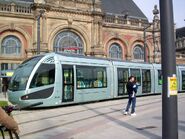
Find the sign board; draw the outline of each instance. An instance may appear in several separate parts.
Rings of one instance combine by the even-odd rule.
[[[168,77],[168,97],[172,96],[177,95],[177,91],[178,93],[177,88],[177,79],[176,75],[171,76],[173,77]]]
[[[13,72],[6,72],[6,76],[8,77],[12,77],[13,76]]]
[[[0,76],[1,78],[12,77],[14,72],[15,71],[9,71],[11,70],[8,71],[7,69],[6,71],[2,71],[0,72]]]

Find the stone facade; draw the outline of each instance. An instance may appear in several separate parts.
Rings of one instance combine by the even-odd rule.
[[[177,58],[176,56],[177,60],[177,63],[180,64],[184,64],[185,62],[185,27],[181,27],[183,28],[177,28],[176,31],[176,40],[175,44],[176,42],[176,46]]]
[[[34,2],[19,2],[14,1],[5,3],[0,3],[0,44],[1,48],[3,47],[3,41],[6,37],[11,36],[15,36],[20,42],[20,53],[10,54],[3,53],[2,49],[1,50],[0,63],[20,63],[27,58],[31,57],[37,53],[37,41],[38,18],[40,15],[40,52],[42,53],[51,52],[55,51],[53,46],[58,43],[55,42],[58,35],[63,32],[72,32],[73,33],[80,38],[83,49],[83,54],[88,56],[107,57],[111,57],[110,48],[114,43],[120,47],[120,58],[124,60],[131,61],[143,61],[143,56],[139,59],[135,58],[134,54],[134,50],[136,46],[141,47],[142,52],[144,49],[144,40],[143,36],[144,30],[149,23],[146,19],[138,18],[134,18],[124,15],[109,14],[102,11],[101,4],[101,0],[34,0]],[[148,62],[153,62],[160,63],[160,44],[159,29],[158,24],[154,32],[154,26],[152,25],[146,29],[146,53]],[[41,15],[40,11],[44,12]],[[62,35],[58,38],[61,39]],[[155,40],[154,37],[154,33],[155,35]],[[155,43],[155,48],[154,45],[154,41]],[[66,37],[64,33],[64,37]]]
[[[183,38],[177,38],[176,41],[176,53],[177,51],[176,57],[177,61],[176,59],[178,65],[179,64],[185,64],[185,37],[181,37]]]

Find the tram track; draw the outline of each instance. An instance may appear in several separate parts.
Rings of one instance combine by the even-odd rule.
[[[126,106],[127,102],[122,102],[124,103],[121,103],[110,105],[103,106],[91,108],[81,110],[77,111],[70,112],[61,114],[53,115],[55,116],[50,116],[42,118],[41,118],[35,120],[31,120],[17,123],[20,125],[29,123],[34,122],[40,121],[42,120],[46,120],[54,118],[56,118],[64,116],[69,116],[77,113],[81,113],[94,110],[98,110],[104,108],[122,105],[122,106]],[[153,104],[161,102],[161,99],[159,98],[154,101],[149,103],[145,103],[143,104],[137,105],[137,109],[138,108],[149,105],[153,105]],[[178,98],[180,99],[180,100],[184,98],[185,98],[185,97]],[[122,110],[120,109],[116,110],[118,111]],[[57,108],[56,110],[60,109],[61,108]],[[148,101],[147,99],[146,101]],[[31,111],[30,113],[32,113]]]
[[[87,117],[74,120],[64,123],[60,123],[56,125],[54,125],[50,127],[48,127],[35,131],[20,135],[22,136],[20,137],[30,136],[28,135],[35,134],[41,132],[42,132],[53,129],[63,126],[65,126],[76,123],[81,122],[95,118],[102,116],[104,116],[115,113],[120,111],[122,109],[111,109],[111,111],[103,113],[97,113],[96,115],[90,116]],[[153,102],[148,103],[146,104],[142,104],[137,106],[138,109],[143,108],[145,106],[151,107],[151,105],[160,104],[159,102],[161,102],[161,98],[160,100],[156,100]],[[43,118],[39,120],[38,118],[38,120],[30,121],[30,123],[33,122],[35,122],[48,119],[57,117],[56,115],[55,117],[51,117]],[[101,108],[91,108],[87,107],[89,108],[86,111],[99,111],[97,110]],[[182,97],[178,99],[179,104],[180,103],[185,101],[184,99],[185,97]],[[69,116],[72,114],[74,114],[74,112],[69,114],[65,114]],[[117,104],[118,105],[123,105],[123,103],[118,103],[120,104]],[[25,122],[21,124],[23,125],[22,126],[25,124],[28,124]],[[110,104],[109,107],[111,106],[113,105],[111,105]],[[112,106],[114,106],[116,106],[116,103],[115,105]],[[62,115],[57,116],[59,117]],[[82,111],[84,112],[86,110]]]
[[[23,111],[23,109],[20,113],[18,110],[16,114],[16,112],[13,114],[14,116],[23,115],[25,114],[26,115],[30,113],[32,113],[32,111],[35,111],[39,113],[39,112],[43,112],[43,111],[47,110],[51,110],[55,109],[56,110],[64,107],[63,106],[63,105],[60,106],[48,108],[44,108],[44,110],[42,108],[38,109],[34,110],[36,109],[26,110]],[[79,103],[72,105],[68,105],[70,106],[65,105],[64,108],[68,107],[69,108],[77,106],[78,106],[82,105],[80,106],[91,104],[106,102],[112,101],[116,101],[118,100],[116,97],[115,99],[100,101],[89,103],[77,104]],[[93,108],[96,109],[97,109],[111,106],[123,104],[125,103],[118,103],[120,104],[116,104],[103,106],[98,107],[100,106]],[[143,101],[147,101],[148,99],[146,98],[151,96],[139,96],[138,99],[141,98],[142,98]],[[152,98],[153,96],[155,100],[156,98],[159,99],[159,98],[156,97],[159,95],[153,95]],[[77,111],[71,113],[73,113],[87,111],[85,110],[81,110],[83,111]],[[126,97],[121,100],[127,99],[127,97]],[[71,114],[70,112],[69,114]],[[120,101],[120,98],[119,99]]]
[[[20,121],[19,125],[27,123],[39,121],[41,120],[45,120],[58,117],[70,115],[78,113],[80,113],[93,110],[98,110],[104,108],[122,105],[124,105],[124,106],[128,103],[126,102],[121,102],[121,103],[109,105],[103,106],[97,106],[93,108],[83,109],[84,110],[74,111],[70,112],[56,115],[55,116],[51,116],[43,118],[35,119],[37,120],[32,120],[21,122]],[[151,103],[145,103],[141,105],[136,106],[139,107],[143,105],[144,106],[149,104],[153,104],[153,102],[149,102]],[[155,100],[158,100],[154,103],[156,103],[160,102],[160,98],[158,98],[154,97]],[[144,98],[144,101],[142,99],[142,103],[145,101],[148,101],[147,97],[145,100]],[[30,113],[23,113],[22,115],[26,115]],[[62,108],[57,108],[54,110],[58,110]],[[37,112],[39,113],[45,111],[43,110],[41,111]],[[85,105],[80,105],[82,106],[86,105],[84,104]],[[71,105],[69,108],[72,107]],[[16,115],[17,114],[13,115],[16,116]],[[53,110],[55,109],[50,109]],[[79,106],[78,104],[77,106]],[[29,112],[31,113],[33,112]]]

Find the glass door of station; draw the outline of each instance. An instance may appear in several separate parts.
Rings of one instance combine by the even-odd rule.
[[[73,66],[69,65],[62,65],[63,73],[63,91],[62,98],[62,102],[70,102],[74,101],[74,71]]]

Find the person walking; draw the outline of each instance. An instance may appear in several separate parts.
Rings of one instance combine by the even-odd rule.
[[[128,101],[127,106],[124,112],[124,115],[127,115],[129,112],[129,110],[132,103],[131,113],[131,116],[135,116],[136,115],[135,110],[136,103],[136,99],[137,87],[138,89],[136,82],[136,80],[134,76],[131,76],[128,78],[128,82],[126,86],[128,95],[129,97]]]

